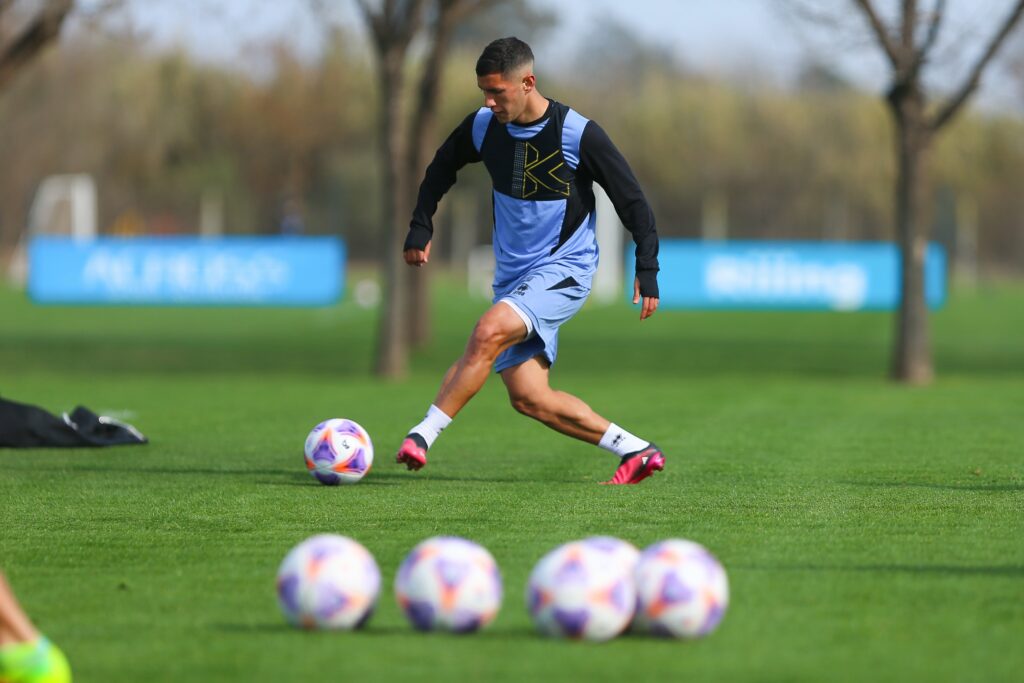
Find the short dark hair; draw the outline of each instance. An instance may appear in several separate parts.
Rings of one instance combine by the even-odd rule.
[[[507,37],[495,40],[488,44],[477,61],[476,68],[476,75],[481,76],[493,74],[508,74],[525,65],[534,62],[534,56],[530,47],[523,41],[515,37]]]

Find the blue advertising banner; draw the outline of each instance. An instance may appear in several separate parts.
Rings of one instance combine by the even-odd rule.
[[[898,306],[901,288],[899,250],[893,243],[850,243],[754,241],[714,242],[669,239],[660,241],[659,270],[660,305],[676,308],[839,310],[843,311],[892,309]],[[944,250],[938,245],[930,243],[926,255],[925,289],[928,306],[936,308],[944,304],[946,289],[946,267]],[[631,248],[627,256],[628,273],[633,271],[635,260]],[[632,297],[632,280],[628,284],[628,296]]]
[[[28,293],[38,303],[165,305],[278,305],[315,306],[332,304],[340,298],[344,280],[345,253],[343,241],[334,237],[233,237],[210,239],[177,236],[153,238],[105,238],[84,241],[55,237],[35,237],[29,244]]]

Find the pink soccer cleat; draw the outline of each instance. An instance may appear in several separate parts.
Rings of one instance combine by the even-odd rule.
[[[427,459],[427,446],[425,441],[419,434],[411,433],[404,440],[396,456],[396,463],[405,463],[409,470],[418,470],[425,466]]]
[[[645,448],[624,457],[613,478],[602,483],[611,485],[630,484],[637,484],[657,471],[663,470],[665,465],[665,457],[655,444],[651,443]]]

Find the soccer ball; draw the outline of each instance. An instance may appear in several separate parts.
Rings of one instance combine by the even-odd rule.
[[[603,556],[606,561],[618,567],[629,577],[634,578],[636,566],[640,556],[640,551],[632,544],[616,537],[606,536],[594,536],[586,539],[583,542]]]
[[[373,460],[373,445],[367,432],[356,422],[345,419],[332,419],[319,423],[307,436],[304,449],[306,466],[314,478],[324,484],[331,485],[357,483],[370,470]]]
[[[619,567],[629,576],[633,576],[641,552],[632,544],[619,538],[608,536],[594,536],[581,541],[586,545],[605,557],[607,561]]]
[[[636,569],[638,604],[635,624],[638,630],[646,630],[654,634],[682,638],[695,638],[709,634],[718,626],[728,605],[728,583],[724,569],[714,556],[700,544],[683,539],[670,539],[654,544],[643,551]]]
[[[502,582],[498,566],[488,551],[480,545],[459,537],[439,536],[424,540],[411,551],[399,568],[395,582],[396,599],[413,627],[421,631],[442,630],[460,633],[473,632],[489,624],[496,616],[502,600]]]
[[[375,606],[380,586],[380,572],[372,555],[359,543],[343,536],[331,534],[321,534],[307,539],[293,548],[284,559],[277,573],[277,592],[279,604],[288,622],[295,626],[311,629],[352,629],[361,627],[370,617]]]
[[[628,564],[615,559],[615,553],[609,551],[607,541],[592,539],[567,543],[551,551],[540,560],[532,571],[527,588],[527,608],[538,630],[544,635],[600,641],[614,638],[628,626],[635,610],[636,596],[633,576],[628,570]]]

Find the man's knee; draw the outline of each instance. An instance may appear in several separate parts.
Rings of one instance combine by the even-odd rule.
[[[518,412],[522,414],[544,422],[546,416],[551,413],[551,406],[549,401],[550,393],[543,391],[535,391],[530,393],[518,392],[514,393],[510,392],[509,397],[512,407]]]
[[[501,351],[515,341],[521,333],[514,324],[510,324],[509,317],[489,314],[480,319],[474,328],[470,339],[469,350],[472,355],[494,359]],[[521,323],[517,318],[513,322]],[[513,317],[515,314],[510,312]]]
[[[537,402],[526,395],[514,395],[510,394],[509,398],[512,406],[517,412],[527,416],[534,417],[539,411]]]
[[[502,345],[503,337],[500,327],[490,320],[480,320],[475,327],[470,338],[469,351],[474,356],[486,357],[493,359],[499,354]]]

